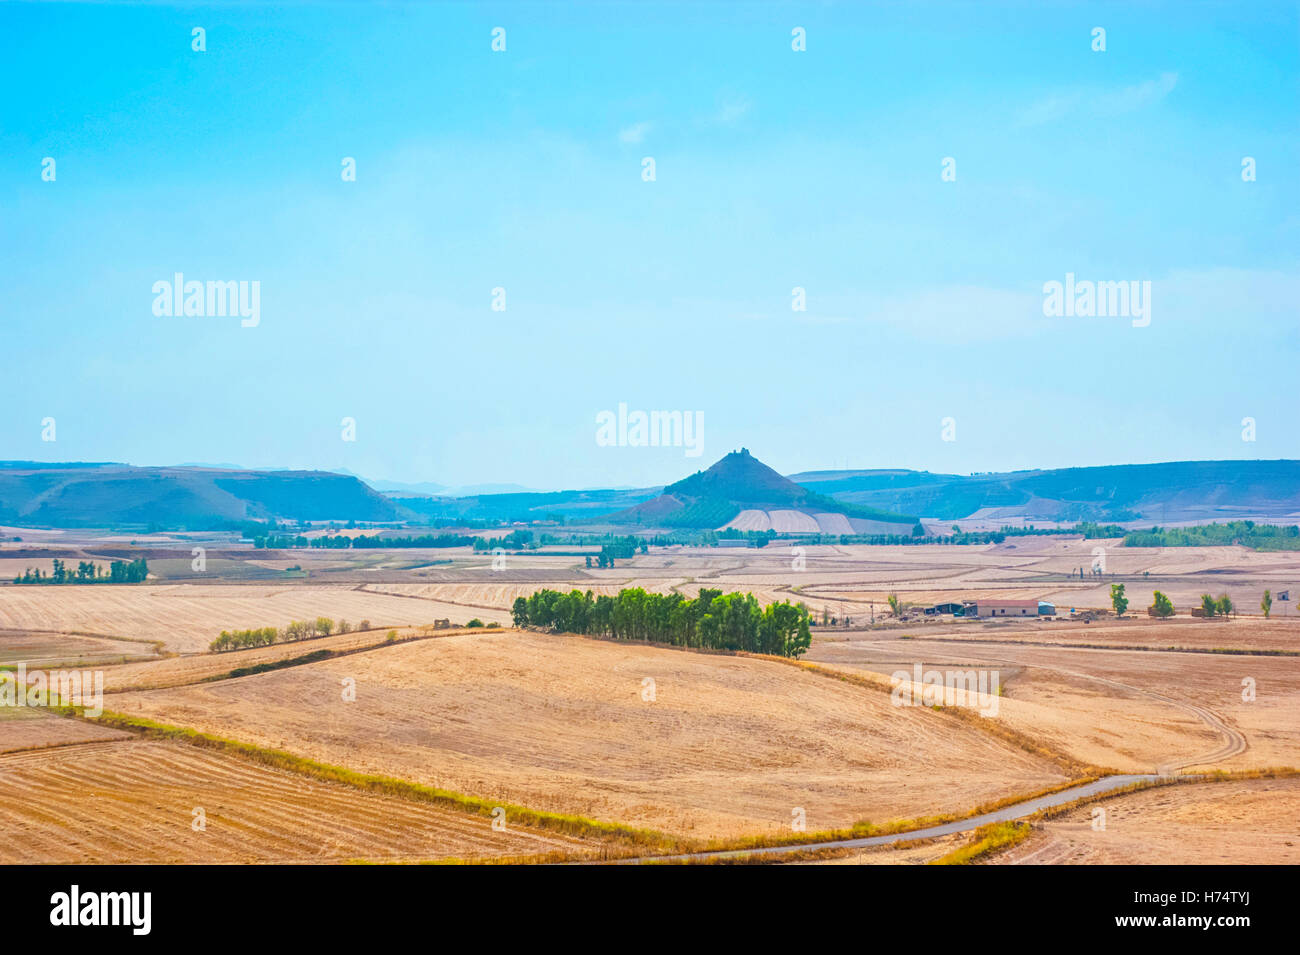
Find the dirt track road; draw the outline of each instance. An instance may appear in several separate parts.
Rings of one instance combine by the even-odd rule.
[[[989,824],[1025,818],[1045,809],[1051,808],[1083,798],[1115,791],[1140,782],[1154,782],[1167,777],[1151,774],[1112,775],[1111,776],[962,820],[930,827],[888,835],[740,850],[728,850],[620,860],[621,864],[683,862],[782,854],[830,849],[849,849],[870,848],[970,831]]]

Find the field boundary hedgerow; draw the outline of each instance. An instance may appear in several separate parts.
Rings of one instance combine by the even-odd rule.
[[[442,631],[430,631],[424,630],[403,636],[391,637],[366,646],[337,649],[322,648],[300,656],[235,668],[225,673],[205,677],[190,684],[173,684],[166,688],[203,683],[218,682],[331,659],[369,652],[387,647],[430,639],[472,634],[503,633],[504,628],[460,628]],[[133,692],[149,688],[131,687],[129,691]],[[393,628],[389,628],[390,633],[394,632]]]
[[[422,628],[415,632],[389,639],[380,639],[362,646],[338,649],[322,648],[297,656],[236,667],[231,670],[183,681],[144,685],[134,685],[106,688],[105,693],[124,693],[176,688],[224,681],[355,654],[369,652],[392,646],[429,639],[472,634],[495,634],[505,632],[504,628],[456,628],[439,631]],[[214,652],[197,655],[201,657],[225,656],[293,645],[288,644],[273,644],[234,651]],[[348,634],[377,632],[386,629],[391,633],[396,629],[379,627],[364,631],[352,631]]]
[[[1032,833],[1032,825],[1023,821],[1006,821],[983,826],[975,830],[971,840],[968,844],[931,861],[929,865],[966,865],[979,858],[1008,849],[1020,843]]]

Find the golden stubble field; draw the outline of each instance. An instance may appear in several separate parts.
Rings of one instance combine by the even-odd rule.
[[[436,629],[428,625],[420,627],[384,628],[338,634],[301,641],[278,643],[263,647],[217,653],[192,654],[130,663],[103,668],[105,692],[110,694],[128,690],[149,689],[183,685],[221,678],[237,669],[277,664],[322,652],[332,655],[352,653],[398,641],[444,637],[469,632],[462,629]]]
[[[463,607],[360,590],[355,585],[169,584],[146,583],[137,585],[120,585],[0,587],[0,628],[36,631],[71,631],[161,642],[167,651],[187,653],[203,652],[220,631],[271,626],[283,627],[291,621],[329,617],[337,621],[346,619],[354,626],[364,619],[376,627],[408,626],[445,618],[461,624],[482,613],[467,613]]]
[[[1300,577],[1297,554],[1256,554],[1233,547],[1129,551],[1102,543],[1024,538],[989,547],[771,546],[761,549],[656,548],[612,569],[586,569],[581,558],[554,554],[511,555],[500,573],[484,555],[338,552],[249,553],[262,570],[307,567],[311,579],[181,581],[125,586],[0,587],[0,662],[103,666],[108,707],[347,767],[545,810],[649,827],[696,839],[789,833],[793,809],[805,810],[809,831],[950,812],[1062,782],[1067,771],[951,716],[891,705],[887,694],[778,663],[534,633],[464,634],[384,647],[387,627],[408,638],[437,618],[508,622],[512,600],[542,587],[612,593],[629,586],[693,596],[703,587],[753,592],[761,600],[805,600],[814,611],[885,619],[884,596],[893,590],[912,603],[995,596],[1056,599],[1059,606],[1106,606],[1110,582],[1065,577],[1096,546],[1107,546],[1107,568],[1121,575],[1138,614],[1158,587],[1182,610],[1200,592],[1230,592],[1242,610],[1253,611],[1264,586],[1278,594]],[[1002,623],[914,619],[869,630],[817,631],[810,660],[865,675],[923,666],[996,669],[1003,677],[997,722],[1077,762],[1133,771],[1191,771],[1300,765],[1300,656],[1178,651],[1300,650],[1300,618],[1245,615],[1231,621],[1149,620]],[[31,710],[0,714],[0,750],[23,782],[0,812],[0,834],[32,832],[50,844],[80,827],[96,835],[85,843],[94,859],[131,859],[131,816],[109,813],[118,803],[148,816],[147,793],[187,766],[164,744]],[[344,822],[315,836],[316,818],[292,814],[295,799],[316,799],[315,790],[257,789],[269,815],[228,795],[248,766],[236,757],[201,752],[221,764],[205,790],[235,810],[221,842],[166,844],[187,798],[172,793],[166,825],[147,817],[139,823],[140,860],[214,861],[391,859],[549,852],[559,843],[482,843],[479,817],[436,825],[466,832],[408,845],[373,833],[366,807],[349,823],[343,806],[356,791],[308,779]],[[275,625],[321,615],[370,622],[379,630],[215,656],[201,653],[221,629]],[[1216,784],[1169,791],[1185,808],[1147,844],[1175,859],[1202,861],[1205,852],[1176,853],[1177,832],[1197,843],[1200,792],[1230,792]],[[1296,788],[1252,783],[1272,802],[1243,796],[1240,823],[1273,832],[1278,813],[1300,817]],[[322,662],[210,684],[236,666],[272,663],[320,649],[349,654]],[[1037,856],[1047,863],[1095,860],[1076,847]],[[927,861],[936,845],[892,852],[890,861]],[[1279,861],[1287,847],[1264,839],[1254,861]],[[41,821],[15,813],[21,799],[51,807]],[[154,640],[176,656],[115,666],[113,660],[155,654]],[[344,681],[354,681],[356,702],[343,702]],[[1135,848],[1094,861],[1131,860]],[[121,758],[120,780],[104,769]],[[652,678],[654,701],[641,698]]]
[[[130,733],[86,721],[63,718],[38,708],[1,707],[0,712],[0,753],[11,753],[54,748],[89,742],[129,738]]]
[[[29,667],[84,666],[113,664],[135,659],[146,659],[158,656],[158,648],[156,644],[139,641],[75,633],[16,630],[0,630],[0,666],[12,666],[23,662]]]
[[[1046,820],[1024,842],[989,859],[993,864],[1133,865],[1300,864],[1300,827],[1297,822],[1300,799],[1300,777],[1163,786],[1117,796],[1101,803],[1079,806],[1060,817]]]
[[[1008,865],[1294,865],[1300,862],[1300,832],[1296,824],[1300,795],[1300,777],[1216,781],[1160,786],[1121,794],[1069,808],[1032,822],[1033,831],[1020,844],[977,860],[977,864]],[[972,842],[975,837],[968,832],[901,845],[861,850],[803,864],[828,865],[927,865]]]
[[[1059,783],[1067,777],[1061,768],[948,716],[919,707],[895,707],[886,693],[768,660],[686,652],[560,635],[509,632],[421,641],[222,683],[113,695],[112,709],[277,749],[337,765],[546,810],[645,827],[698,839],[790,832],[794,810],[803,809],[809,831],[968,809],[977,804]],[[354,680],[356,702],[343,702],[339,688]]]
[[[1300,657],[1032,645],[1012,627],[1000,638],[983,632],[978,640],[897,633],[851,633],[815,642],[808,658],[836,666],[886,675],[921,664],[925,669],[978,668],[998,671],[1003,690],[997,719],[1081,761],[1132,772],[1300,766]],[[1267,622],[1240,619],[1224,626],[1236,646],[1290,642],[1295,639]],[[1128,644],[1136,628],[1097,625],[1087,628],[1090,639]],[[1197,625],[1181,628],[1194,633]]]
[[[0,863],[322,863],[359,859],[390,862],[579,852],[592,846],[579,838],[512,825],[495,831],[489,818],[323,781],[183,743],[147,740],[121,734],[123,738],[0,755]],[[201,810],[202,828],[194,826]]]

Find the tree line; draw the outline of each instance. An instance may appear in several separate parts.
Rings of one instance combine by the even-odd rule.
[[[679,594],[653,594],[641,588],[622,589],[616,596],[593,596],[592,592],[543,590],[515,600],[511,613],[516,626],[610,637],[621,640],[650,641],[691,648],[741,651],[795,657],[807,651],[811,641],[809,612],[805,606],[784,601],[762,608],[751,593],[730,593],[704,588],[695,600]]]
[[[467,539],[467,543],[471,543],[475,551],[491,551],[499,548],[505,550],[520,550],[531,547],[536,547],[533,543],[533,532],[521,529],[517,529],[504,537],[490,538],[473,537]]]
[[[1153,527],[1148,530],[1127,533],[1124,537],[1124,547],[1188,547],[1238,544],[1260,550],[1300,550],[1300,526],[1261,524],[1246,520],[1178,528]]]
[[[1226,593],[1216,598],[1207,593],[1200,596],[1201,606],[1199,616],[1210,618],[1217,616],[1227,617],[1235,614],[1236,608],[1231,599]],[[1158,589],[1153,595],[1153,604],[1148,610],[1149,615],[1159,618],[1166,618],[1174,616],[1175,608],[1170,598]],[[1272,601],[1270,591],[1265,590],[1261,604],[1261,608],[1267,618],[1270,614]],[[1123,585],[1112,585],[1112,600],[1118,587],[1121,600],[1123,596]],[[1127,601],[1123,600],[1124,607],[1127,607]]]
[[[338,549],[397,548],[443,548],[468,546],[480,541],[477,537],[447,534],[397,537],[330,535],[311,538],[301,535],[295,536],[268,534],[253,538],[254,547],[260,549],[282,549],[305,548]]]
[[[46,575],[38,568],[28,568],[25,573],[13,579],[14,584],[34,584],[45,585],[111,583],[137,583],[145,581],[148,574],[147,561],[143,558],[127,561],[112,561],[107,571],[93,561],[79,561],[75,572],[65,561],[55,558],[52,563],[52,572]]]
[[[349,633],[353,629],[347,620],[341,620],[336,624],[331,618],[319,617],[312,621],[292,621],[284,628],[269,627],[231,631],[223,630],[217,638],[211,642],[209,649],[213,652],[220,652],[266,646],[277,643],[298,641],[338,633]],[[359,631],[370,630],[370,620],[362,620],[355,629]]]

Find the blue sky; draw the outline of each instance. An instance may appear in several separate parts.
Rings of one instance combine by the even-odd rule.
[[[542,489],[671,482],[741,445],[783,472],[836,467],[907,467],[960,472],[1184,459],[1300,457],[1300,216],[1300,21],[1296,4],[641,4],[162,6],[0,4],[0,365],[4,376],[0,458],[343,468],[376,479],[450,484],[508,481]],[[154,316],[152,285],[181,271],[188,279],[260,281],[260,325],[227,318]],[[598,447],[595,416],[623,401],[631,408],[702,412],[703,457],[676,448]],[[1043,285],[1070,272],[1083,280],[1152,282],[1151,320],[1043,316]],[[206,29],[206,53],[191,50],[191,28]],[[343,156],[357,160],[356,182],[341,181]],[[792,288],[806,288],[807,311],[792,311]],[[807,51],[791,50],[793,27],[806,29]],[[342,418],[356,419],[356,441],[341,440]],[[43,418],[55,417],[57,441],[42,441]],[[490,49],[495,26],[506,28],[506,51]],[[506,288],[506,311],[491,310],[493,288]],[[1245,156],[1256,159],[1257,181],[1242,182]],[[56,181],[41,180],[43,158],[56,159]],[[654,157],[656,181],[642,181],[642,158]],[[1241,440],[1244,417],[1256,420],[1256,441]],[[941,180],[943,158],[955,159],[956,181]],[[1106,52],[1091,49],[1096,26],[1106,29]],[[943,418],[954,418],[956,441],[941,440]]]

